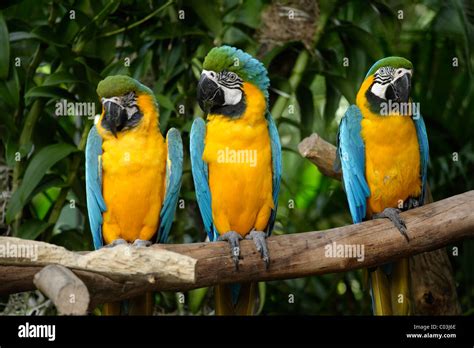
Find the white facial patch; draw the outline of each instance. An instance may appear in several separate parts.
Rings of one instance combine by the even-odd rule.
[[[224,94],[224,98],[225,102],[224,105],[235,105],[237,104],[241,101],[243,92],[239,89],[230,89],[226,87],[222,87]]]
[[[378,97],[382,99],[385,99],[385,96],[386,90],[389,84],[385,84],[385,85],[378,83],[374,83],[371,89],[371,92]]]

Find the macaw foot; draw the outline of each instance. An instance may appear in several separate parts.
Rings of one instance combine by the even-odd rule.
[[[409,242],[409,238],[407,234],[407,229],[404,221],[400,216],[401,210],[394,208],[386,208],[385,210],[380,213],[374,214],[373,217],[375,219],[382,218],[386,218],[390,219],[395,226],[406,239]]]
[[[270,262],[269,254],[267,245],[266,240],[267,236],[265,232],[253,230],[244,238],[251,240],[250,239],[254,241],[257,250],[260,254],[265,264],[266,269],[268,269]]]
[[[133,242],[132,246],[135,247],[139,248],[142,247],[148,247],[152,245],[152,242],[148,240],[145,240],[137,239]]]
[[[225,241],[229,242],[231,249],[231,254],[235,265],[235,269],[238,270],[239,261],[240,253],[240,240],[242,240],[243,239],[241,235],[234,231],[229,231],[219,236],[217,240],[220,241]]]
[[[129,243],[125,240],[120,238],[113,241],[113,242],[104,246],[104,247],[109,248],[110,248],[120,245],[128,244]]]

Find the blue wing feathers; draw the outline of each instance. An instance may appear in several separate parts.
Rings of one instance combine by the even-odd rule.
[[[414,122],[418,139],[420,154],[421,166],[422,192],[420,201],[423,205],[426,194],[427,184],[427,173],[429,158],[429,145],[428,140],[427,133],[424,121],[421,115],[417,115],[413,118]]]
[[[157,237],[159,243],[164,243],[167,241],[174,217],[181,187],[183,162],[183,147],[181,137],[179,131],[172,127],[167,134],[167,141],[168,155],[166,167],[166,177],[165,196],[160,215],[160,223],[159,232]]]
[[[85,165],[86,169],[86,189],[87,207],[90,225],[95,249],[101,248],[103,244],[102,229],[102,213],[107,209],[102,194],[102,167],[99,159],[102,154],[102,140],[97,132],[96,128],[94,125],[90,131],[88,136],[85,153],[86,157],[86,161]]]
[[[278,203],[278,199],[280,188],[281,177],[282,169],[282,161],[281,146],[280,139],[277,127],[270,113],[267,112],[266,116],[271,143],[272,161],[272,193],[274,208],[271,213],[267,229],[267,235],[270,235],[273,229],[275,223]]]
[[[203,221],[204,227],[209,237],[210,242],[217,239],[217,232],[214,227],[212,215],[212,203],[208,180],[208,166],[202,158],[204,150],[204,142],[206,134],[206,125],[204,119],[198,118],[194,120],[191,130],[190,139],[190,151],[192,170],[196,197]]]
[[[365,176],[365,146],[361,134],[361,124],[362,116],[357,106],[353,105],[349,107],[341,121],[338,134],[338,144],[337,153],[342,170],[344,188],[346,193],[353,222],[357,223],[362,221],[366,214],[366,200],[370,195],[370,191]]]

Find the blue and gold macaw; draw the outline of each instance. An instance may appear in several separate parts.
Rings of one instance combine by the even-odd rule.
[[[238,269],[240,251],[239,242],[244,238],[253,240],[265,263],[268,267],[270,260],[265,238],[270,235],[275,222],[281,174],[281,147],[277,128],[268,110],[268,91],[269,81],[266,70],[262,63],[240,50],[226,45],[211,49],[204,61],[202,74],[198,86],[197,98],[200,106],[207,115],[207,124],[203,119],[197,118],[192,125],[190,147],[192,170],[197,199],[206,231],[210,241],[228,241],[231,247],[231,256]],[[234,284],[230,286],[217,286],[215,290],[216,306],[216,314],[255,314],[256,284]]]
[[[99,83],[97,89],[103,108],[100,118],[88,135],[86,150],[86,184],[87,206],[94,247],[98,249],[105,245],[110,246],[132,242],[137,247],[150,245],[154,236],[161,244],[166,241],[171,227],[178,199],[181,183],[183,152],[181,137],[177,129],[170,129],[165,140],[159,130],[159,114],[158,105],[151,90],[129,76],[116,75],[108,77]],[[129,314],[152,314],[153,302],[151,294],[129,301]],[[104,306],[104,313],[109,315],[120,314],[120,303],[111,303]]]
[[[338,159],[342,168],[343,186],[346,193],[353,222],[358,223],[365,219],[382,218],[389,218],[409,242],[405,224],[399,215],[400,212],[423,204],[427,189],[428,139],[424,122],[410,96],[413,69],[411,61],[400,57],[387,57],[376,62],[369,70],[360,88],[356,98],[356,104],[349,107],[340,123],[338,137]],[[369,275],[374,315],[388,315],[392,314],[405,315],[410,313],[409,294],[409,277],[408,258],[369,271]]]

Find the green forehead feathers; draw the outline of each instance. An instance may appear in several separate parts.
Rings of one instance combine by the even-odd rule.
[[[120,96],[128,93],[133,91],[139,94],[149,94],[153,96],[153,93],[150,89],[131,77],[123,75],[116,75],[114,76],[108,76],[103,80],[99,82],[97,89],[97,93],[100,98],[108,98],[116,96]]]
[[[380,67],[389,67],[398,68],[413,69],[413,67],[412,63],[408,60],[404,58],[395,56],[390,56],[392,57],[387,57],[379,60],[370,68],[366,76],[366,78],[369,76],[373,75]]]

